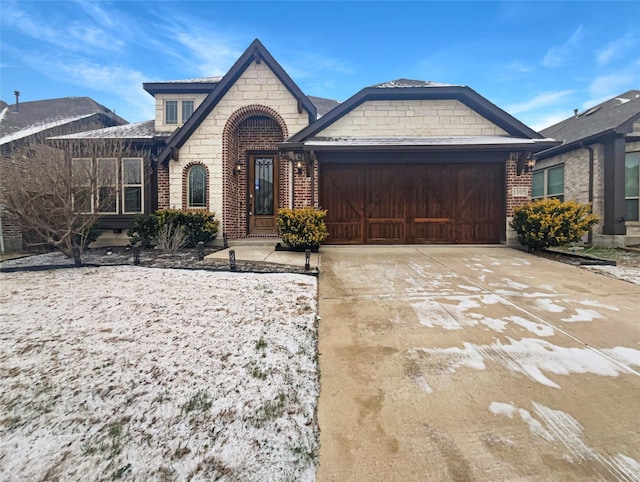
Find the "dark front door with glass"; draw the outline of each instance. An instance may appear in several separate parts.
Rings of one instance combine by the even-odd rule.
[[[254,235],[269,234],[277,234],[277,229],[276,222],[278,191],[278,158],[274,155],[253,155],[249,157],[249,187],[248,191],[249,195],[248,204],[249,210],[248,214],[249,218],[249,233]]]

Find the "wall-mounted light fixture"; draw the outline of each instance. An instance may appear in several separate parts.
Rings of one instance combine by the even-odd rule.
[[[296,163],[297,170],[297,174],[300,175],[302,174],[302,161],[300,160],[299,159]]]
[[[524,171],[526,173],[528,173],[532,171],[535,165],[536,161],[534,158],[530,157],[525,160]]]
[[[240,161],[238,160],[233,168],[233,170],[232,172],[234,176],[237,176],[242,170],[242,165]]]

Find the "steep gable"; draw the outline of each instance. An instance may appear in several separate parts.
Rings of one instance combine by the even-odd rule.
[[[393,136],[481,135],[508,136],[532,139],[542,139],[540,135],[466,86],[460,86],[423,81],[399,79],[363,89],[352,97],[332,110],[318,121],[289,139],[291,143],[301,142],[314,137],[356,136],[363,137]]]
[[[211,112],[235,85],[238,81],[253,64],[259,65],[263,63],[286,88],[291,95],[297,102],[298,113],[307,112],[309,124],[316,119],[317,112],[315,106],[265,48],[260,41],[256,39],[243,54],[195,111],[188,121],[169,138],[166,148],[160,153],[159,161],[166,163],[172,152],[182,147],[198,128],[208,117]],[[279,95],[266,92],[267,95]]]

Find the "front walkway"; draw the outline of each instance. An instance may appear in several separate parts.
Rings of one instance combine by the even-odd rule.
[[[318,481],[517,480],[640,480],[640,287],[503,247],[323,247],[319,288],[321,392],[318,413],[321,435]]]

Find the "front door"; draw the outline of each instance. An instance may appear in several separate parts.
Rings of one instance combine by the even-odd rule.
[[[249,186],[248,190],[249,196],[248,204],[249,210],[249,233],[256,235],[277,234],[276,218],[278,195],[278,158],[274,155],[251,155],[249,158]]]

